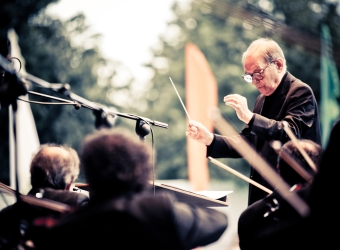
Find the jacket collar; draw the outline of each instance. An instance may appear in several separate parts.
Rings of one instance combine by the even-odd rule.
[[[275,98],[275,102],[273,103],[273,107],[276,111],[280,107],[281,107],[283,103],[290,88],[292,81],[293,83],[296,79],[294,76],[287,71],[283,77],[279,85],[272,95],[270,96],[274,98]],[[262,94],[260,94],[254,108],[254,113],[256,113],[261,114],[264,103],[266,97]]]

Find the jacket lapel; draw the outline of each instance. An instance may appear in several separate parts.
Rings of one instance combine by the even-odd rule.
[[[261,114],[262,112],[263,104],[264,106],[265,96],[261,94],[260,95],[255,103],[253,111],[253,113]]]
[[[275,100],[276,101],[272,103],[272,107],[270,108],[269,113],[267,118],[276,120],[278,116],[281,112],[282,106],[285,100],[291,84],[295,79],[288,71],[287,74],[282,81],[275,92],[273,93]],[[256,113],[261,115],[265,100],[265,96],[261,94],[260,94],[254,106],[253,113]],[[259,147],[259,143],[257,135],[254,139],[254,145],[258,145],[256,146]]]
[[[283,107],[283,104],[286,99],[287,94],[290,88],[292,82],[294,82],[296,78],[294,78],[288,71],[287,74],[276,90],[273,94],[274,96],[272,97],[276,100],[272,103],[272,105],[269,111],[268,116],[267,118],[277,120],[280,114]]]

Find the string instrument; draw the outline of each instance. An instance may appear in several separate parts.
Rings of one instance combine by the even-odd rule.
[[[305,234],[308,238],[308,233],[304,233],[306,223],[309,217],[303,217],[299,216],[286,200],[281,197],[277,192],[272,192],[274,193],[256,202],[243,211],[238,222],[238,234],[240,242],[239,243],[241,249],[253,249],[269,247],[277,248],[273,246],[282,247],[279,240],[297,237],[297,239],[304,247],[305,241],[300,239],[299,235]],[[271,145],[281,158],[290,166],[306,181],[307,185],[303,187],[295,185],[290,188],[290,192],[296,194],[303,200],[308,196],[309,191],[309,187],[313,180],[314,174],[309,172],[296,161],[289,152],[288,149],[281,147],[281,143],[276,142],[272,142]],[[284,122],[285,130],[295,146],[306,160],[313,171],[315,166],[310,158],[291,131],[286,122]]]
[[[266,180],[285,201],[302,217],[306,217],[309,215],[310,211],[309,207],[306,203],[300,196],[293,192],[291,192],[289,185],[278,175],[264,158],[259,155],[252,145],[251,145],[242,137],[238,133],[221,115],[218,108],[213,108],[210,115],[214,122],[216,129],[224,136],[228,139],[228,141],[238,153],[252,165]],[[270,210],[276,211],[279,207],[279,203],[277,200],[273,201]],[[218,161],[210,157],[211,161],[216,164]],[[222,162],[217,165],[221,166]],[[248,183],[255,184],[250,182]],[[272,193],[266,192],[270,194]],[[246,180],[245,178],[242,179]]]
[[[313,181],[314,175],[309,173],[306,169],[301,166],[289,152],[287,148],[281,147],[281,143],[277,141],[275,141],[270,144],[275,151],[280,157],[282,159],[294,170],[295,170],[297,174],[299,174],[309,185]],[[302,150],[304,150],[303,147]],[[297,143],[299,142],[294,142]]]
[[[30,194],[24,195],[4,184],[0,182],[0,194],[6,193],[11,195],[15,195],[17,199],[13,205],[10,205],[3,209],[0,215],[0,249],[35,249],[34,240],[35,236],[41,234],[39,233],[47,227],[52,226],[65,214],[73,210],[72,206],[48,199],[43,198],[43,195],[40,199],[38,193],[34,196]],[[3,198],[5,200],[4,195]]]
[[[42,198],[38,198],[30,194],[24,195],[20,193],[8,186],[0,182],[0,189],[2,189],[7,192],[16,195],[22,201],[26,203],[34,206],[38,206],[42,208],[44,208],[57,212],[61,213],[65,213],[71,211],[71,207],[69,205],[55,201],[47,199]]]
[[[295,136],[294,134],[289,127],[288,123],[287,121],[283,121],[284,129],[287,134],[290,138],[291,140],[297,148],[306,161],[316,174],[317,170],[317,168],[315,164],[312,160],[308,155],[304,149],[303,149],[298,140]]]

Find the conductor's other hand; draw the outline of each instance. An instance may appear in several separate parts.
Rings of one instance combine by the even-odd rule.
[[[209,145],[212,143],[214,137],[213,133],[208,130],[204,125],[197,121],[190,120],[188,126],[186,133],[186,137],[187,136],[190,138],[195,140],[208,146]]]
[[[226,105],[230,106],[235,109],[237,115],[239,119],[247,124],[249,123],[253,115],[253,114],[248,108],[247,99],[244,97],[238,94],[231,94],[224,97],[224,101]]]

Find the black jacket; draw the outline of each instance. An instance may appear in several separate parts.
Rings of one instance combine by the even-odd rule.
[[[167,194],[146,194],[134,195],[131,197],[123,197],[101,202],[92,202],[87,206],[81,208],[74,213],[62,218],[55,226],[51,228],[40,238],[42,241],[36,243],[38,249],[73,249],[155,249],[159,250],[164,249],[192,249],[198,246],[203,246],[211,243],[217,241],[227,228],[228,222],[226,215],[219,211],[209,208],[205,208],[193,206],[176,201],[175,198]]]
[[[60,212],[51,210],[47,208],[36,205],[29,204],[20,199],[12,205],[6,207],[0,211],[0,249],[16,249],[24,239],[33,237],[40,232],[40,228],[35,228],[33,225],[33,221],[38,218],[48,217],[57,219],[62,215]],[[50,188],[41,188],[37,189],[31,189],[28,195],[35,197],[37,193],[41,194],[43,199],[49,201],[49,200],[58,202],[69,206],[70,209],[74,209],[80,206],[87,205],[90,199],[84,194],[63,190],[57,190]]]
[[[339,249],[338,237],[340,217],[336,200],[339,192],[338,178],[340,174],[340,170],[338,161],[340,134],[340,119],[334,125],[330,135],[328,144],[318,163],[319,167],[319,171],[315,176],[311,185],[298,191],[297,194],[309,204],[310,211],[309,215],[303,218],[297,214],[293,208],[279,195],[275,192],[261,200],[255,202],[242,212],[238,222],[239,245],[241,250],[250,250],[254,249],[269,250],[273,249],[282,250],[288,249],[292,250],[311,249]],[[277,210],[273,211],[266,217],[263,215],[270,209],[274,197],[278,202]]]
[[[283,78],[279,86],[271,96],[267,97],[261,94],[258,96],[253,109],[254,116],[250,122],[240,133],[256,150],[260,155],[264,157],[273,168],[276,169],[277,159],[277,154],[270,145],[271,140],[279,140],[282,144],[290,140],[287,134],[284,132],[283,121],[287,121],[291,130],[298,139],[309,139],[321,145],[321,133],[317,102],[311,88],[300,80],[296,78],[288,72]],[[240,158],[241,156],[228,142],[227,138],[220,135],[215,135],[212,143],[207,149],[207,156],[218,158]],[[268,194],[255,186],[249,185],[249,194],[248,205],[264,197]],[[251,168],[250,178],[260,184],[270,189],[274,188],[253,168]],[[262,116],[263,110],[266,110],[266,115]]]

